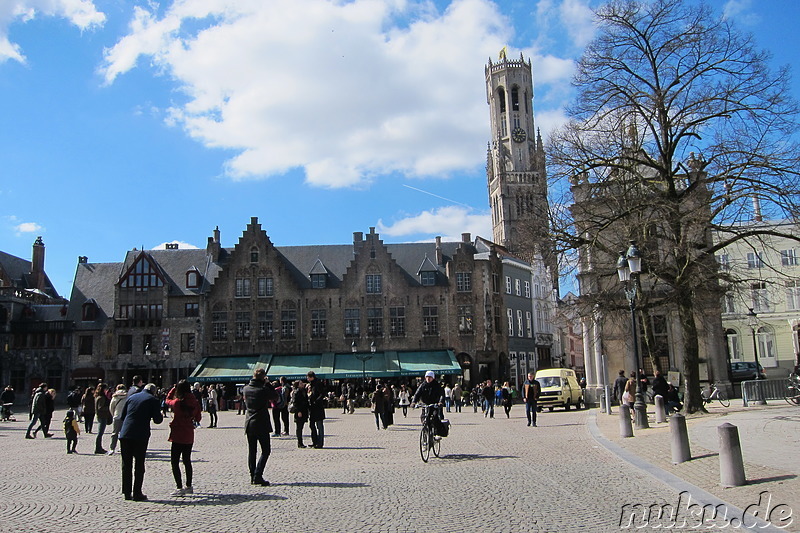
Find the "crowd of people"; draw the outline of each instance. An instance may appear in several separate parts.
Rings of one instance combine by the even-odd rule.
[[[125,500],[144,501],[148,497],[142,492],[145,468],[144,464],[150,437],[151,423],[159,424],[169,417],[170,464],[175,484],[173,497],[193,493],[193,471],[191,457],[195,434],[205,412],[209,428],[217,427],[217,411],[232,408],[245,417],[243,423],[247,449],[247,463],[251,485],[268,486],[264,473],[271,450],[270,437],[289,437],[292,420],[298,448],[324,449],[326,408],[342,408],[342,414],[354,414],[356,407],[369,407],[374,415],[376,428],[380,431],[393,426],[395,412],[399,411],[407,418],[409,408],[420,402],[440,405],[439,417],[443,418],[445,412],[461,412],[464,406],[472,405],[476,414],[480,408],[484,416],[494,418],[495,406],[502,406],[507,417],[520,393],[528,415],[528,425],[536,425],[536,402],[540,388],[531,374],[519,392],[507,382],[503,384],[489,380],[465,390],[460,384],[439,383],[431,371],[423,379],[351,381],[330,385],[317,378],[313,371],[307,372],[306,379],[290,382],[284,377],[270,382],[262,368],[255,370],[248,384],[232,389],[218,384],[190,383],[184,379],[167,390],[134,376],[130,385],[118,384],[112,387],[101,381],[94,386],[76,387],[66,396],[67,410],[62,423],[68,454],[76,453],[80,433],[93,434],[94,454],[121,455],[122,491]],[[25,439],[54,437],[51,426],[57,392],[43,382],[30,394],[30,420]],[[14,391],[9,385],[3,392],[3,403],[14,403]],[[307,424],[310,432],[310,445],[305,444],[304,433]],[[103,445],[108,431],[111,436],[106,450]]]

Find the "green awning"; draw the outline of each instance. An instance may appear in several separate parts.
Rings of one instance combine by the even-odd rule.
[[[257,366],[265,368],[269,379],[284,377],[290,380],[303,379],[309,370],[314,370],[320,379],[347,379],[360,378],[365,375],[371,377],[421,376],[430,369],[437,374],[462,374],[462,370],[451,350],[435,350],[433,351],[392,351],[369,353],[333,353],[290,355],[275,355],[269,354],[245,356],[216,356],[204,358],[190,377],[191,381],[208,382],[231,382],[246,383],[252,376],[252,372]]]

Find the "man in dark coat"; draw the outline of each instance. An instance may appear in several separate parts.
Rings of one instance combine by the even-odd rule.
[[[145,458],[151,432],[150,420],[159,425],[163,420],[163,415],[161,409],[161,403],[155,395],[157,388],[155,384],[148,383],[142,392],[131,395],[125,403],[121,417],[121,428],[119,434],[122,468],[122,491],[126,500],[147,501],[147,496],[142,493],[142,488],[145,471]]]
[[[537,427],[537,420],[538,400],[541,391],[541,387],[539,383],[534,377],[534,373],[528,373],[527,378],[522,387],[522,397],[526,406],[527,426]]]
[[[309,386],[309,392],[308,392],[310,408],[310,418],[309,416],[312,443],[312,447],[320,449],[324,447],[324,430],[325,408],[325,388],[323,383],[315,377],[315,372],[309,371],[307,375]]]
[[[625,370],[620,370],[616,379],[614,383],[614,397],[621,406],[622,402],[622,396],[625,391],[625,387],[628,380],[625,376]]]
[[[269,408],[273,401],[277,399],[277,391],[267,382],[264,368],[258,368],[254,371],[252,380],[243,389],[243,395],[246,406],[245,431],[248,443],[248,464],[252,485],[268,486],[269,482],[265,480],[263,476],[267,461],[271,452],[270,439],[271,428]],[[259,445],[261,449],[261,456],[256,460]]]

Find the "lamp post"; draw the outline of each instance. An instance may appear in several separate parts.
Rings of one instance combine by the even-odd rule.
[[[748,319],[748,325],[751,329],[754,355],[754,359],[756,366],[756,380],[761,379],[761,366],[759,360],[757,338],[758,319],[754,309],[750,308],[747,315]],[[756,385],[756,394],[753,403],[757,405],[764,405],[766,404],[761,393],[761,387],[757,380]]]
[[[630,245],[627,251],[621,251],[617,264],[617,271],[619,279],[623,284],[625,294],[628,299],[631,315],[632,338],[635,362],[637,366],[635,373],[637,386],[636,391],[634,407],[636,429],[645,429],[649,427],[644,396],[644,385],[638,374],[638,370],[644,366],[640,359],[638,340],[638,333],[636,321],[636,302],[638,294],[638,276],[641,271],[641,255],[634,241],[630,241]]]
[[[366,375],[365,366],[367,361],[373,358],[376,351],[376,346],[374,340],[370,345],[370,353],[358,353],[357,349],[357,345],[355,341],[352,342],[351,349],[354,354],[356,358],[362,362],[362,378],[365,385],[366,385]]]

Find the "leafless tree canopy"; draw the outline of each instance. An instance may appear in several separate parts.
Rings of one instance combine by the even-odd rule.
[[[713,255],[731,242],[776,231],[750,224],[759,208],[764,218],[797,220],[799,177],[798,106],[789,94],[789,67],[772,71],[767,64],[771,55],[756,48],[751,35],[740,31],[705,5],[679,0],[615,0],[596,10],[599,32],[580,60],[574,82],[577,96],[569,111],[571,122],[552,135],[547,152],[552,193],[552,205],[571,205],[571,209],[553,209],[552,232],[562,251],[582,249],[604,259],[612,276],[614,261],[628,239],[637,239],[644,255],[647,277],[659,298],[677,304],[685,327],[692,329],[693,299],[717,297],[720,274]],[[723,237],[712,243],[712,230]],[[697,359],[683,362],[697,366]]]

